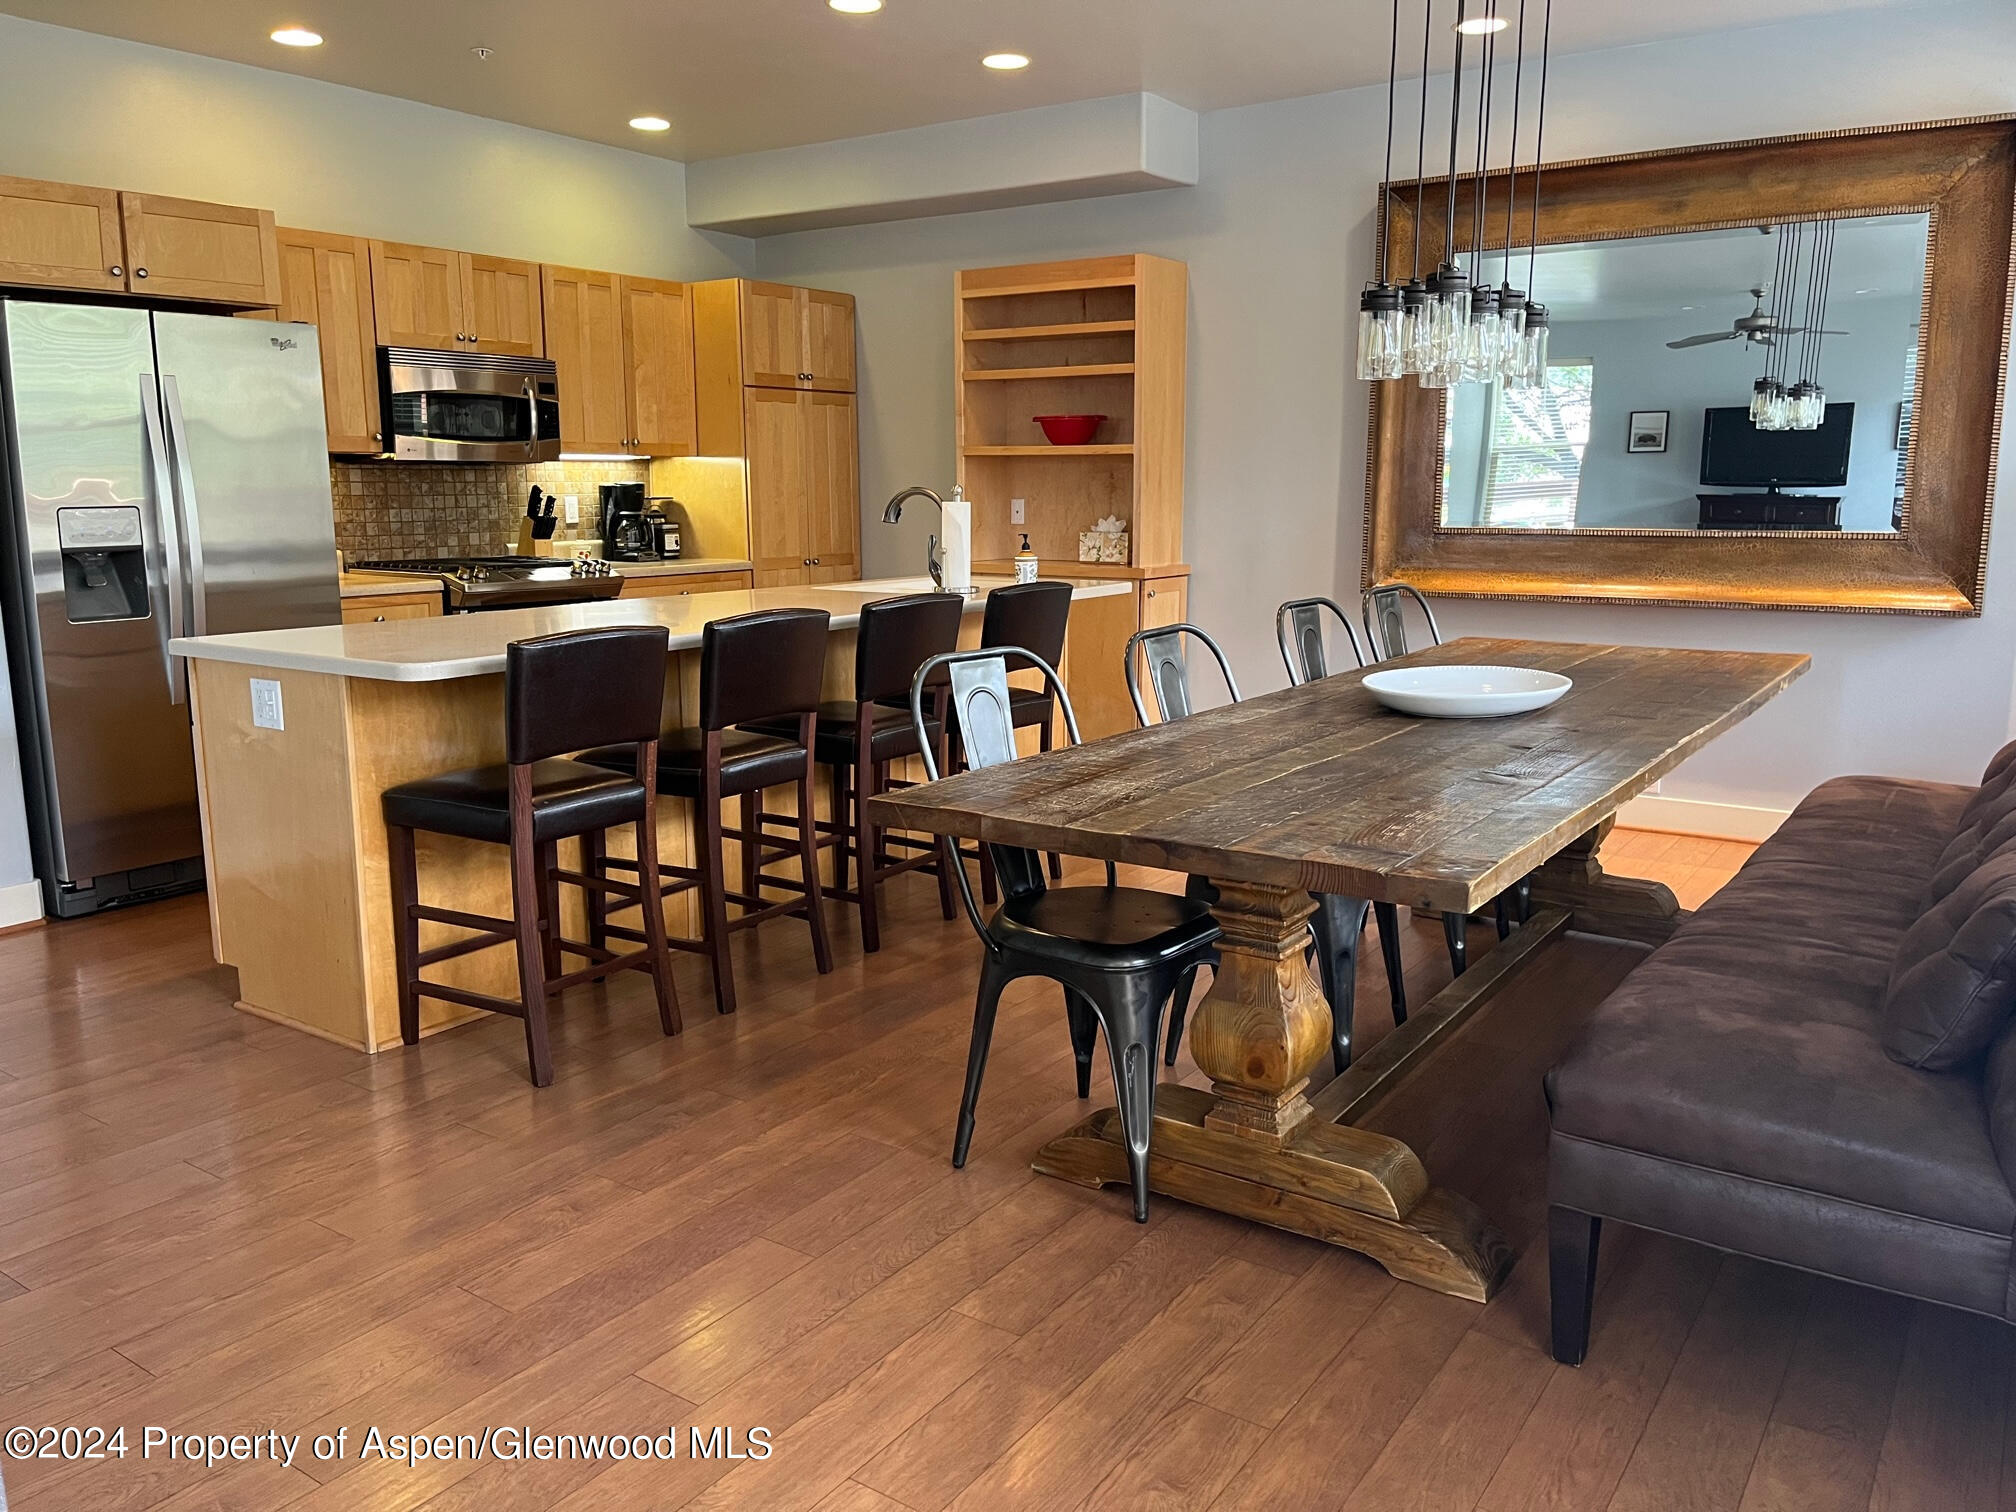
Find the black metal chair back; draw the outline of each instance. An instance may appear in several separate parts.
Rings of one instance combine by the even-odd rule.
[[[1194,708],[1184,643],[1186,637],[1200,641],[1214,658],[1233,702],[1239,702],[1241,696],[1223,648],[1206,632],[1194,624],[1182,623],[1135,632],[1126,645],[1125,674],[1128,692],[1141,727],[1151,724],[1141,685],[1141,673],[1144,662],[1149,685],[1154,693],[1159,720],[1164,723],[1189,716]]]
[[[699,685],[699,727],[710,732],[771,718],[813,712],[820,702],[830,618],[828,611],[796,608],[753,612],[710,622],[703,629]]]
[[[1325,637],[1324,611],[1328,612],[1343,630],[1357,668],[1365,667],[1364,650],[1344,610],[1334,601],[1325,597],[1313,597],[1284,602],[1277,611],[1277,639],[1292,687],[1330,676]]]
[[[1404,598],[1412,598],[1424,618],[1431,645],[1440,645],[1443,641],[1429,601],[1416,589],[1407,583],[1395,582],[1366,589],[1363,596],[1363,619],[1372,656],[1377,663],[1408,654],[1409,648],[1404,612]]]
[[[659,626],[626,626],[561,633],[512,642],[506,652],[506,760],[520,766],[601,745],[633,745],[659,738],[670,635]]]

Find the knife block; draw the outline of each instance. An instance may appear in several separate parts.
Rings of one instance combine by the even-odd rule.
[[[561,557],[571,555],[573,547],[579,544],[561,540],[556,537],[541,539],[533,535],[533,522],[527,518],[521,520],[516,543],[516,555],[535,557]]]

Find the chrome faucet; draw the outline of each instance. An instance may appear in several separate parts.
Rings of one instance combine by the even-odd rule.
[[[892,525],[900,522],[904,503],[914,497],[927,498],[943,512],[947,500],[933,489],[918,484],[906,489],[893,496],[884,507],[883,522]],[[939,550],[939,536],[933,533],[927,540],[927,570],[936,588],[941,591],[946,590],[944,566]],[[965,503],[962,486],[955,484],[952,500]]]

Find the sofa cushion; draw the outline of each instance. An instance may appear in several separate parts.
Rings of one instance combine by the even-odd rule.
[[[1984,771],[1981,784],[1967,801],[1936,865],[1922,901],[1921,912],[1928,911],[1960,884],[1991,853],[2016,838],[2016,741],[2000,750]]]
[[[1904,933],[1890,973],[1884,1008],[1884,1043],[1890,1054],[1906,1065],[1931,1070],[1951,1070],[1968,1064],[1985,1051],[2016,1010],[2016,841],[1991,852]]]
[[[1897,945],[1915,920],[1918,899],[1972,792],[1964,787],[1857,777],[1829,782],[1808,798],[1738,874],[1613,993],[1548,1081],[1557,1134],[2004,1237],[2016,1223],[2016,1204],[1991,1147],[1979,1078],[1920,1071],[1889,1058],[1880,1040],[1881,1006]]]

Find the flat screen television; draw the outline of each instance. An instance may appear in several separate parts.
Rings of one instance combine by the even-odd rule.
[[[1843,486],[1847,482],[1854,404],[1848,402],[1827,404],[1822,425],[1813,431],[1761,431],[1752,424],[1747,407],[1710,408],[1705,411],[1700,478],[1703,485],[1758,488]]]

